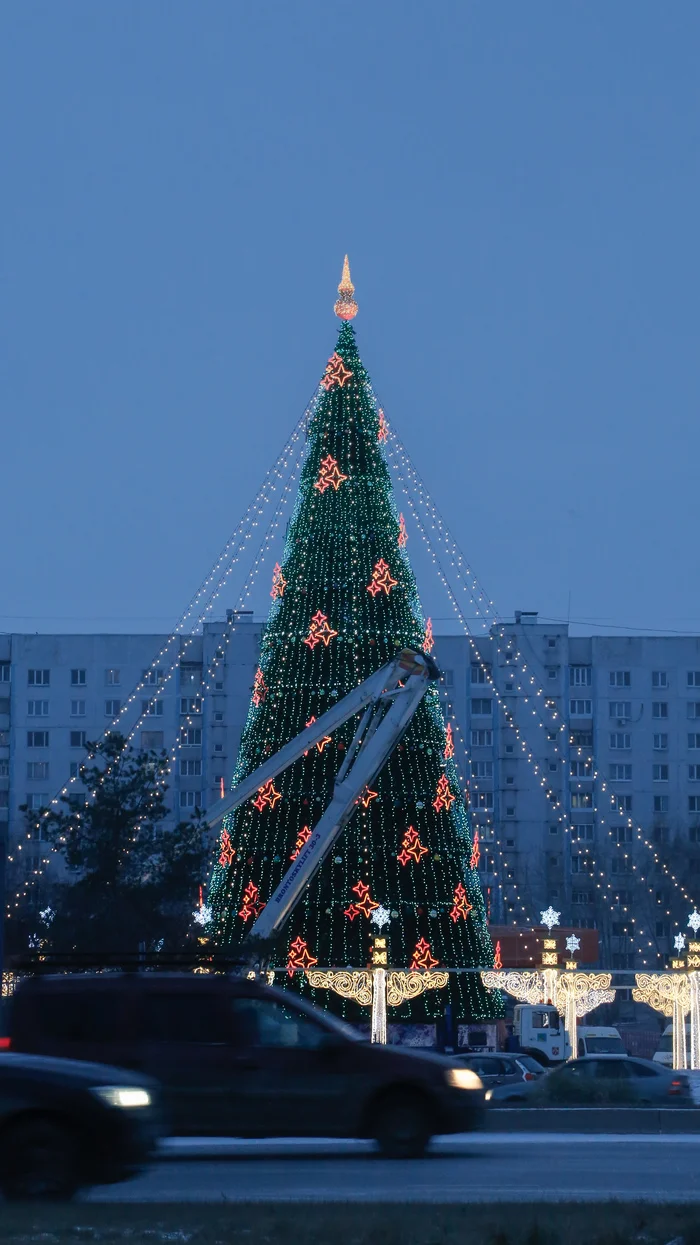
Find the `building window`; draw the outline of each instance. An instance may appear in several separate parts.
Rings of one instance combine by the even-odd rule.
[[[471,747],[493,747],[493,731],[489,729],[473,729],[471,732]]]
[[[472,716],[490,716],[492,712],[492,702],[490,698],[483,698],[479,699],[471,699],[471,712]]]
[[[559,831],[558,825],[554,824],[550,824],[549,831],[551,835],[557,835]]]
[[[164,735],[163,731],[151,731],[143,730],[141,733],[141,749],[144,751],[158,750],[163,748],[164,740]]]
[[[559,766],[556,761],[550,761],[548,764],[549,771],[554,773],[558,772]]]
[[[593,807],[593,792],[573,792],[571,795],[571,808],[574,809],[582,808],[589,809]]]
[[[633,830],[631,826],[622,826],[618,827],[611,827],[610,831],[610,835],[613,840],[618,843],[631,843],[633,840]]]
[[[695,750],[700,749],[700,733],[688,733],[688,746],[689,750]]]
[[[199,664],[180,663],[180,684],[181,688],[188,687],[199,687],[202,683],[203,667]]]
[[[572,891],[572,903],[578,905],[585,905],[594,902],[594,892],[584,891]]]
[[[153,716],[163,716],[163,703],[162,699],[154,700],[146,700],[141,702],[142,706],[142,715]]]
[[[591,762],[580,760],[572,760],[570,763],[570,776],[573,778],[591,778],[593,775],[593,767]],[[558,768],[557,763],[550,764],[550,769],[556,770]]]
[[[609,683],[612,688],[626,688],[631,686],[631,672],[626,670],[620,671],[611,671],[609,675]]]
[[[587,699],[572,699],[569,703],[569,708],[570,716],[575,717],[590,717],[592,713],[592,701]]]
[[[69,773],[70,778],[79,778],[79,763],[75,761],[72,762],[70,762]]]
[[[700,843],[700,825],[696,825],[689,828],[689,837],[691,842],[696,843]]]
[[[547,647],[551,649],[556,648],[557,644],[557,637],[547,637]]]
[[[85,700],[71,700],[70,716],[75,717],[80,717],[85,716],[85,708],[86,704]]]
[[[86,731],[70,731],[70,748],[84,748],[86,745]]]
[[[631,750],[631,733],[613,732],[610,735],[610,750]]]
[[[631,873],[633,870],[633,863],[630,857],[618,856],[612,858],[611,865],[611,872],[619,874]]]
[[[9,777],[9,759],[2,759],[0,762],[0,777],[4,778]]]
[[[180,735],[180,740],[181,746],[201,746],[202,740],[202,732],[200,728],[181,728]]]
[[[653,736],[653,750],[658,751],[664,751],[668,750],[668,733],[655,733]]]
[[[670,922],[664,921],[657,921],[655,924],[655,936],[658,938],[666,938],[670,937]]]
[[[27,763],[27,779],[32,781],[45,780],[49,777],[49,761],[32,761]]]
[[[198,714],[202,712],[202,702],[201,697],[187,698],[189,697],[181,697],[180,702],[180,712],[182,715],[193,714]]]
[[[216,743],[214,746],[214,751],[217,753],[222,753],[223,751],[223,744],[221,743]]]
[[[505,813],[506,817],[515,817],[516,813],[515,806],[506,806]]]
[[[696,795],[692,795],[688,797],[688,811],[696,813],[700,812],[700,796]]]
[[[454,671],[450,669],[446,669],[441,672],[442,676],[442,680],[446,686],[451,687],[454,685]]]
[[[36,792],[27,794],[25,801],[30,811],[37,811],[48,806],[49,802],[49,796],[47,792]]]
[[[48,716],[49,712],[49,700],[29,700],[27,710],[28,716]]]
[[[687,686],[690,688],[700,688],[700,671],[687,671]]]
[[[688,781],[693,782],[700,782],[700,765],[696,764],[691,764],[688,768]]]
[[[619,811],[629,813],[632,811],[632,805],[633,799],[632,795],[622,795],[617,797],[616,795],[615,802]]]
[[[49,748],[49,731],[27,731],[27,748]]]
[[[652,717],[655,719],[668,719],[668,702],[652,702]]]
[[[109,686],[119,686],[121,681],[120,673],[121,673],[119,668],[108,668],[105,672],[105,683]]]
[[[107,717],[114,718],[120,714],[121,708],[121,701],[118,699],[107,699],[105,702],[105,714]]]
[[[477,779],[491,778],[493,775],[493,761],[471,761],[471,772],[472,778]]]
[[[666,843],[669,841],[670,835],[669,827],[665,826],[654,826],[652,837],[654,842],[659,843]]]
[[[653,798],[653,810],[655,814],[666,813],[669,811],[669,795],[655,795]]]
[[[186,777],[201,776],[202,770],[202,763],[201,759],[180,759],[180,775]]]
[[[491,678],[491,668],[490,664],[473,662],[470,667],[470,679],[472,684],[485,684],[489,682]]]
[[[547,670],[547,676],[549,680],[557,680],[559,672],[558,667],[548,667]]]
[[[652,688],[659,689],[668,687],[668,677],[666,671],[652,671]]]
[[[591,873],[593,865],[590,859],[587,855],[579,854],[573,854],[571,858],[571,870],[572,874],[576,874]]]
[[[631,702],[623,701],[611,701],[609,705],[609,718],[626,719],[631,718]]]
[[[28,669],[28,686],[50,686],[50,670],[46,669]]]
[[[583,823],[571,827],[571,835],[572,841],[593,841],[594,837],[594,823]]]
[[[570,735],[570,744],[575,747],[586,748],[592,748],[593,744],[593,735],[592,731],[583,731],[573,730]]]
[[[473,807],[480,809],[493,809],[494,805],[494,795],[493,791],[481,791],[472,793],[470,801]]]
[[[192,809],[201,807],[201,793],[197,791],[180,791],[180,807],[185,808]]]
[[[224,719],[224,713],[220,711],[214,712],[214,721],[219,723],[223,723]]]
[[[5,683],[9,683],[11,678],[11,667],[10,663],[0,663],[0,682]]]
[[[163,682],[164,678],[164,671],[162,668],[156,669],[151,667],[143,671],[142,676],[142,683],[149,685],[157,685]]]
[[[86,683],[86,669],[71,669],[71,686],[84,686]]]
[[[628,782],[632,780],[632,765],[628,763],[622,764],[610,764],[610,781],[615,782]]]
[[[588,665],[572,665],[569,670],[569,678],[570,686],[575,687],[591,686],[592,676],[592,667]]]
[[[700,719],[700,702],[688,702],[687,709],[687,715],[689,719]]]
[[[654,764],[652,767],[652,780],[655,782],[668,782],[669,778],[669,766],[666,764]]]

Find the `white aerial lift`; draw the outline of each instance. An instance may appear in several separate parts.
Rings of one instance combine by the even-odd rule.
[[[368,678],[259,767],[210,810],[206,820],[210,827],[217,825],[225,815],[254,796],[259,789],[277,776],[316,744],[363,709],[363,716],[336,779],[330,804],[251,928],[249,939],[271,939],[277,935],[330,850],[352,817],[363,792],[380,772],[409,724],[431,681],[441,677],[437,665],[430,656],[413,649],[404,649],[390,662]]]

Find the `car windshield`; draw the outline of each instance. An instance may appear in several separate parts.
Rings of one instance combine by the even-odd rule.
[[[348,1040],[356,1042],[366,1041],[367,1039],[348,1023],[326,1012],[319,1014],[319,1010],[304,1000],[294,998],[294,1007],[301,1011],[318,1023]]]
[[[590,1054],[625,1054],[625,1048],[621,1038],[614,1036],[607,1037],[601,1036],[586,1036],[585,1041],[586,1051]]]
[[[672,1053],[673,1049],[673,1034],[665,1034],[661,1037],[658,1049],[659,1053]]]

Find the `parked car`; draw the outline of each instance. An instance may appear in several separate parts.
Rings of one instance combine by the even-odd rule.
[[[422,1155],[432,1134],[468,1131],[481,1125],[484,1108],[484,1087],[475,1072],[444,1056],[372,1044],[362,1039],[353,1028],[287,992],[252,981],[220,975],[138,973],[35,977],[20,984],[15,994],[10,1019],[11,1050],[107,1061],[160,1079],[169,1131],[178,1135],[374,1137],[386,1155],[400,1157]]]
[[[0,1054],[0,1190],[7,1199],[68,1199],[82,1186],[122,1181],[141,1170],[154,1150],[161,1133],[158,1089],[151,1081],[116,1068],[98,1064],[9,1053]]]
[[[591,1026],[579,1025],[577,1031],[577,1052],[579,1058],[587,1055],[610,1054],[626,1055],[627,1051],[617,1028],[613,1027]]]
[[[620,1055],[597,1055],[574,1060],[552,1070],[539,1080],[525,1084],[497,1086],[487,1091],[486,1099],[495,1105],[522,1103],[526,1105],[598,1105],[613,1104],[679,1106],[692,1106],[692,1099],[689,1078],[683,1074],[670,1071],[651,1061]]]
[[[457,1055],[460,1064],[473,1070],[480,1078],[487,1089],[497,1085],[515,1085],[536,1080],[545,1074],[545,1068],[529,1054],[520,1053],[497,1052],[499,1053],[466,1053]]]

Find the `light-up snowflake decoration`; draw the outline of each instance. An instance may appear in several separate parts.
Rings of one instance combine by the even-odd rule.
[[[572,934],[566,939],[565,945],[570,954],[573,956],[574,952],[580,949],[580,940],[576,935]]]
[[[546,910],[540,912],[541,923],[546,926],[550,933],[553,927],[560,925],[560,917],[561,913],[554,910],[551,904]],[[700,920],[700,915],[698,919]]]
[[[208,904],[203,904],[193,912],[193,920],[199,925],[205,927],[211,922],[212,916],[212,909]]]
[[[699,914],[696,908],[688,918],[688,925],[696,936],[700,927],[700,912]]]
[[[373,911],[370,917],[370,922],[380,930],[390,923],[391,915],[388,909],[382,905],[381,905]]]
[[[686,936],[682,933],[678,933],[674,939],[674,945],[675,949],[678,953],[682,952],[685,947],[686,943]]]
[[[43,924],[50,926],[56,914],[50,906],[41,911],[40,909],[39,916]]]

